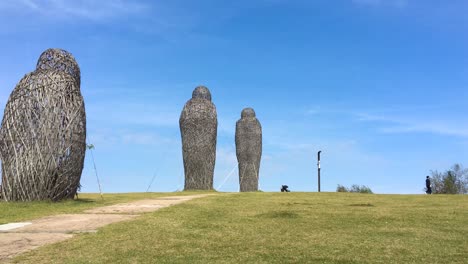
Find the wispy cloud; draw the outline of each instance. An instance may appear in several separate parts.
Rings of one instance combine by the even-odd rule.
[[[180,144],[180,135],[167,135],[160,133],[157,131],[141,131],[137,129],[93,129],[88,131],[87,140],[89,144],[93,144],[100,147],[102,149],[113,149],[117,146],[144,146],[156,146],[171,149],[172,147]]]
[[[402,8],[406,7],[409,3],[409,0],[352,0],[353,3],[360,5],[372,6],[377,7],[387,6],[392,7]]]
[[[179,123],[179,113],[173,112],[175,111],[159,112],[154,111],[152,112],[146,113],[142,111],[138,115],[138,111],[134,111],[126,114],[122,114],[118,120],[116,120],[119,124],[136,125],[150,126],[167,127],[178,127]]]
[[[146,98],[132,97],[130,95],[124,98],[114,98],[110,99],[103,96],[96,97],[92,102],[87,105],[87,111],[89,114],[89,119],[100,124],[113,125],[124,127],[128,126],[133,127],[137,126],[152,127],[178,128],[179,123],[180,110],[176,108],[176,104],[171,104],[157,96],[147,96]]]
[[[149,6],[139,1],[121,0],[101,0],[97,1],[91,0],[39,0],[35,1],[31,0],[5,0],[0,3],[0,11],[5,12],[29,12],[48,17],[61,18],[81,18],[85,19],[98,20],[140,13],[148,10]]]
[[[419,122],[411,124],[407,124],[384,127],[380,129],[381,132],[388,133],[414,133],[418,132],[425,133],[430,133],[442,135],[451,136],[468,137],[468,127],[464,126],[460,126],[448,123],[444,123],[439,121],[431,122]]]
[[[222,147],[218,147],[217,151],[216,152],[216,158],[218,163],[221,163],[229,168],[235,166],[237,163],[236,151],[234,146],[232,147],[224,146]]]
[[[367,113],[362,112],[354,114],[357,120],[360,121],[370,121],[368,122],[375,121],[380,121],[395,122],[395,120],[386,116],[382,115],[378,115]]]
[[[235,148],[234,150],[228,147],[218,147],[216,153],[216,161],[214,181],[215,187],[217,190],[224,191],[237,191],[239,187],[238,182],[238,177],[237,160],[235,152]]]
[[[25,6],[26,7],[31,9],[38,10],[40,9],[39,5],[35,2],[31,0],[18,0],[20,1],[16,1],[16,2]],[[6,2],[8,3],[9,1],[7,0]]]
[[[321,108],[319,107],[314,107],[312,108],[311,108],[307,110],[306,110],[305,114],[308,115],[315,115],[320,113],[321,112]]]
[[[364,122],[377,122],[381,124],[377,131],[384,133],[429,133],[450,136],[468,137],[468,128],[466,120],[454,120],[449,118],[445,119],[433,118],[427,116],[423,117],[408,116],[401,116],[380,114],[378,115],[366,113],[356,113],[356,120]]]
[[[170,145],[175,144],[177,143],[175,139],[172,139],[167,137],[163,137],[155,133],[135,132],[127,132],[119,134],[123,143],[127,144],[148,145],[165,145],[169,144]]]

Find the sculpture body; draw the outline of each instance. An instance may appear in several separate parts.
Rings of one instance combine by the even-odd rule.
[[[185,179],[184,190],[213,190],[213,181],[216,153],[217,131],[217,114],[215,105],[211,101],[211,95],[208,89],[203,86],[199,86],[193,91],[192,98],[185,105],[181,114],[179,122],[182,140],[182,145]]]
[[[236,141],[236,153],[238,161],[239,174],[240,190],[241,192],[258,191],[259,174],[260,164],[262,152],[262,130],[261,125],[257,118],[253,109],[251,108],[245,108],[242,112],[241,119],[237,121],[236,126],[235,143]]]
[[[2,198],[8,201],[59,200],[66,198],[73,198],[78,188],[83,167],[86,148],[86,121],[84,101],[80,89],[80,70],[75,60],[71,54],[65,51],[56,49],[51,49],[44,52],[39,59],[36,71],[28,74],[20,81],[11,94],[6,105],[0,131],[0,156],[2,163]]]

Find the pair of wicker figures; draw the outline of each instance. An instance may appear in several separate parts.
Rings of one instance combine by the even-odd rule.
[[[2,174],[1,197],[7,201],[60,200],[74,197],[79,187],[86,149],[86,119],[84,102],[80,89],[80,69],[74,57],[66,51],[59,49],[49,49],[42,53],[37,63],[36,70],[28,74],[20,81],[11,94],[6,106],[0,130],[0,157],[2,165]],[[213,190],[213,178],[216,154],[217,120],[216,108],[211,101],[211,95],[207,87],[199,86],[194,91],[192,97],[185,105],[180,118],[185,176],[185,190]],[[261,126],[252,108],[247,108],[242,111],[241,118],[236,125],[236,152],[239,163],[239,175],[241,191],[256,191],[258,187],[258,179],[262,146],[262,137]]]

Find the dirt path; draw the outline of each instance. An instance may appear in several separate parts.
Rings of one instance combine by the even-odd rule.
[[[95,208],[84,211],[82,214],[65,214],[45,217],[28,222],[0,225],[0,263],[6,263],[14,257],[20,254],[34,249],[40,246],[59,242],[70,238],[79,233],[90,232],[97,232],[97,229],[104,226],[112,223],[130,220],[138,216],[142,213],[155,211],[159,209],[188,201],[197,198],[204,197],[208,195],[193,195],[189,196],[175,196],[141,200],[127,203]]]

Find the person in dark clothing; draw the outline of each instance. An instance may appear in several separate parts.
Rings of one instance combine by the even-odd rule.
[[[282,185],[281,190],[281,192],[290,192],[290,190],[289,190],[287,185]]]
[[[427,176],[426,179],[426,193],[428,194],[432,194],[431,182],[429,176]]]

